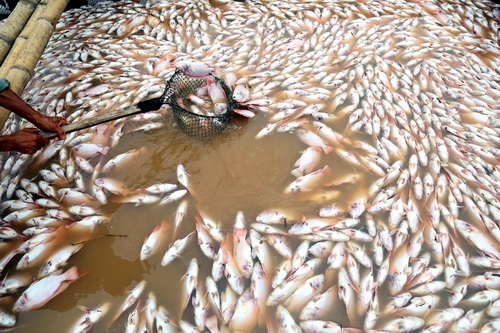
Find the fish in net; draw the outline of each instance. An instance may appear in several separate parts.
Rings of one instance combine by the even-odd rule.
[[[168,104],[171,108],[175,119],[178,125],[183,132],[192,137],[199,139],[207,139],[221,133],[227,127],[238,104],[233,98],[231,89],[226,85],[224,81],[211,73],[200,76],[187,75],[185,70],[177,69],[168,82],[162,96],[156,99],[141,102],[138,106],[142,109],[142,104]]]

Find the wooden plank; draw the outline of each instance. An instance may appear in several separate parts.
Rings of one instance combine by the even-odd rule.
[[[33,74],[34,69],[42,54],[55,28],[56,24],[69,1],[70,0],[41,0],[27,22],[22,31],[16,39],[0,68],[0,77],[7,78],[10,82],[10,88],[15,92],[20,95]],[[0,129],[3,127],[10,114],[10,111],[0,106]]]
[[[135,106],[127,108],[108,112],[89,119],[85,119],[81,121],[62,126],[60,127],[67,133],[69,133],[88,128],[107,122],[129,116],[144,112],[144,111]],[[52,139],[57,137],[57,133],[41,131],[38,131],[40,135],[48,139]]]
[[[22,31],[35,9],[40,1],[41,0],[20,0],[17,4],[10,15],[6,19],[4,23],[0,29],[0,63],[2,63],[13,45],[16,39]]]

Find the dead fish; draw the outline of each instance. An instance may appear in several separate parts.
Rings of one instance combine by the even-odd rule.
[[[69,285],[80,277],[77,267],[73,266],[64,273],[60,270],[46,277],[31,284],[21,295],[14,304],[13,311],[18,312],[22,312],[34,309],[40,308],[53,298],[66,289]]]
[[[80,309],[85,313],[80,320],[75,323],[70,331],[74,333],[84,333],[89,331],[92,327],[101,317],[105,315],[111,306],[111,302],[107,302],[95,307],[91,308],[80,306]]]
[[[164,219],[160,224],[155,227],[151,233],[146,238],[141,248],[140,255],[140,260],[145,260],[156,253],[158,249],[163,243],[167,235],[167,232],[169,228],[168,222]]]

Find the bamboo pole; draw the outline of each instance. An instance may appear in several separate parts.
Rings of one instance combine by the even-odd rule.
[[[9,51],[13,45],[16,39],[23,29],[37,6],[40,0],[22,0],[17,3],[15,8],[7,18],[4,23],[0,29],[0,63],[2,63]]]
[[[27,40],[34,30],[34,27],[39,18],[43,15],[43,11],[47,6],[42,2],[37,5],[29,20],[27,22],[19,35],[18,35],[9,51],[0,68],[0,78],[4,78],[7,74],[10,69],[18,58],[26,46],[26,42]]]
[[[33,75],[33,71],[45,48],[55,28],[56,24],[67,5],[70,0],[41,0],[25,27],[16,40],[0,69],[0,78],[4,77],[9,80],[11,89],[18,94],[22,92]],[[4,108],[0,108],[0,127],[2,129],[11,111]]]

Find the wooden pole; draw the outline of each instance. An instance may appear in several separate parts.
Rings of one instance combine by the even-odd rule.
[[[146,112],[136,106],[132,106],[122,109],[115,110],[104,113],[91,118],[82,120],[78,122],[74,122],[70,124],[61,126],[61,127],[66,133],[70,133],[84,129],[92,127],[96,125],[108,122],[114,120],[119,119],[133,115]],[[52,132],[39,131],[38,134],[48,139],[52,139],[57,137],[59,134]]]
[[[44,50],[55,28],[56,24],[67,5],[70,0],[41,0],[21,33],[16,40],[0,69],[0,78],[7,78],[11,85],[11,89],[18,94],[22,92],[33,75],[34,69]],[[11,111],[4,108],[0,108],[0,127],[2,129]]]
[[[16,39],[23,29],[40,1],[41,0],[22,0],[17,3],[15,8],[7,18],[4,23],[0,29],[0,63],[2,63],[9,51],[13,45]]]

